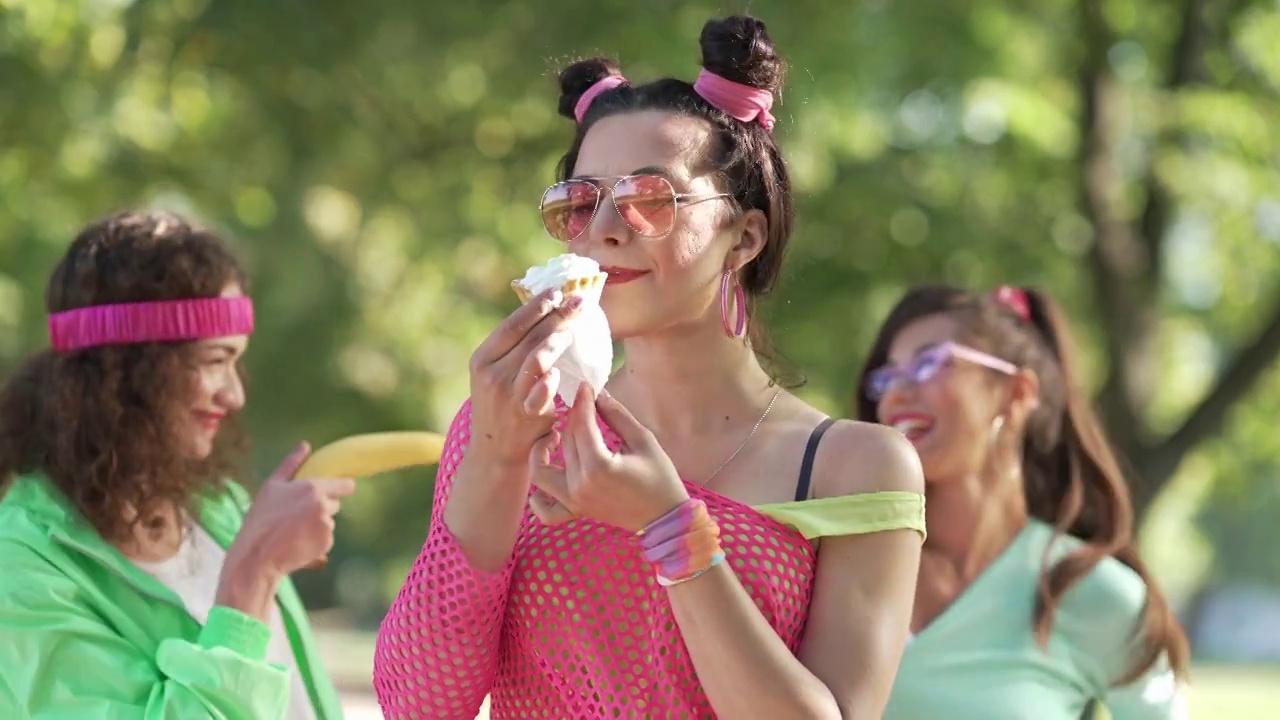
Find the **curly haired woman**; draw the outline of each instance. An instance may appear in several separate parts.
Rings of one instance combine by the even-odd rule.
[[[354,486],[350,479],[290,481],[308,451],[301,444],[263,485],[251,506],[242,487],[229,481],[241,438],[233,423],[246,398],[239,365],[254,323],[244,272],[218,237],[169,215],[125,213],[82,229],[55,270],[46,292],[52,348],[29,357],[0,390],[0,482],[7,486],[0,514],[0,718],[213,718],[236,720],[339,718],[342,710],[320,663],[302,605],[287,576],[324,556],[333,543],[333,517]]]

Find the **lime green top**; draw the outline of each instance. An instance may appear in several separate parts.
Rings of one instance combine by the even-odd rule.
[[[920,533],[922,540],[926,536],[924,502],[923,494],[901,491],[879,492],[769,504],[754,506],[758,511],[798,531],[807,539],[869,533],[899,529],[911,529]]]
[[[19,477],[0,502],[0,718],[124,718],[146,720],[217,718],[224,720],[284,720],[290,691],[288,671],[266,660],[271,631],[265,623],[228,607],[214,606],[203,626],[193,619],[178,595],[129,561],[95,531],[64,496],[42,477]],[[336,720],[342,716],[340,698],[324,670],[303,604],[288,579],[280,584],[276,598],[294,654],[318,720]],[[238,532],[250,499],[243,489],[231,483],[225,493],[204,497],[199,508],[199,524],[225,549]]]
[[[1076,538],[1063,537],[1050,548],[1054,528],[1032,520],[1008,548],[951,605],[907,645],[883,720],[1079,720],[1089,704],[1098,700],[1107,707],[1113,720],[1180,720],[1188,717],[1185,697],[1168,668],[1162,662],[1133,684],[1113,688],[1114,681],[1125,675],[1136,652],[1137,637],[1146,597],[1146,585],[1132,569],[1112,558],[1106,558],[1062,596],[1047,649],[1040,648],[1033,634],[1033,614],[1037,585],[1046,551],[1051,562],[1080,544]]]

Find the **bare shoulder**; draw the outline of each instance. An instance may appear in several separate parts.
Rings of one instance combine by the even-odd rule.
[[[819,447],[814,468],[814,488],[816,497],[838,497],[848,495],[889,491],[924,493],[924,478],[919,456],[908,440],[898,431],[884,425],[848,420],[837,420],[828,430]]]

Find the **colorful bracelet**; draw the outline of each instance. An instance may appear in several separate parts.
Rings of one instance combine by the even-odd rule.
[[[693,579],[726,560],[719,541],[720,528],[708,512],[704,501],[689,499],[639,531],[644,559],[654,565],[659,585],[669,586]]]
[[[677,579],[670,579],[660,574],[655,575],[659,585],[664,587],[668,587],[680,584],[694,579],[700,576],[709,570],[725,561],[726,557],[723,552],[718,552],[712,559],[709,565],[685,577]]]

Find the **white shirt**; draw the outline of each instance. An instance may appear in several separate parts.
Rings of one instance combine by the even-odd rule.
[[[183,602],[189,614],[202,625],[207,622],[208,615],[214,603],[221,571],[226,558],[225,552],[199,525],[193,525],[176,554],[167,560],[153,563],[133,560],[134,564],[173,591]],[[270,620],[271,638],[268,646],[267,660],[287,669],[290,680],[289,720],[316,720],[308,692],[293,654],[278,606],[273,603]]]

